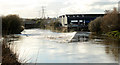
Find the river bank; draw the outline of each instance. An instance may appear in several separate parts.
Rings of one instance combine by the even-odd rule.
[[[20,65],[21,64],[18,60],[18,54],[17,54],[12,50],[15,50],[13,46],[13,49],[9,47],[11,46],[8,44],[10,44],[6,39],[5,37],[2,42],[1,40],[2,44],[2,64],[5,65]],[[7,37],[7,39],[8,39],[8,38]]]
[[[113,10],[111,10],[105,13],[105,14],[107,14],[102,17],[98,17],[94,20],[89,23],[88,27],[90,31],[98,35],[101,34],[103,34],[112,39],[119,40],[120,40],[120,25],[119,27],[120,23],[120,19],[119,16],[120,18],[119,13],[117,9],[118,8],[113,8]]]

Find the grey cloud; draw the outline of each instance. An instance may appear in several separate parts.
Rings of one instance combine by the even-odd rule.
[[[45,5],[46,9],[50,10],[54,10],[66,7],[69,5],[63,3],[66,1],[62,0],[54,0],[53,2],[47,3],[48,4],[47,5],[46,7]],[[43,4],[44,7],[44,4],[46,4],[46,3],[44,3],[37,5],[36,9],[40,8],[39,9],[43,6],[41,5]]]
[[[19,8],[28,7],[28,5],[24,4],[1,4],[0,8],[6,9],[15,8]]]
[[[90,12],[104,12],[104,10],[102,9],[97,8],[93,8],[88,11]]]
[[[66,5],[61,2],[54,2],[50,4],[49,4],[48,8],[53,10],[63,8],[69,6],[67,5]]]
[[[50,3],[46,4],[48,5],[46,6],[45,7],[46,12],[53,11],[53,12],[57,12],[61,9],[69,6],[68,4],[64,4],[64,2],[62,1],[58,1],[60,0],[56,1],[58,0],[54,1]],[[42,5],[41,4],[35,7],[36,12],[37,11],[41,11],[42,7],[41,9]]]
[[[78,12],[82,12],[82,10],[80,10],[81,8],[79,4],[83,3],[85,3],[79,0],[72,0],[74,1],[70,0],[29,0],[31,1],[27,0],[17,1],[15,0],[15,3],[14,1],[9,3],[5,3],[9,1],[7,0],[6,0],[4,4],[4,2],[0,4],[0,6],[1,10],[5,10],[2,12],[6,11],[5,13],[2,14],[6,14],[7,11],[9,11],[12,9],[16,11],[18,11],[19,14],[23,16],[29,17],[33,17],[31,16],[35,17],[39,15],[39,11],[41,14],[41,9],[42,9],[41,7],[45,5],[45,11],[48,15],[52,16],[56,16],[56,11],[58,14],[67,13],[73,13],[71,12],[75,13],[73,12],[74,10],[76,14]],[[107,4],[107,7],[103,7],[105,8],[112,7],[108,5],[112,5],[114,6],[114,5],[118,3],[116,2],[115,1],[116,0],[113,0],[114,2],[110,2],[111,0],[108,0],[103,2],[103,0],[97,0],[97,2],[95,2],[91,0],[91,2],[86,5],[82,4],[87,7],[85,8],[84,9],[85,9],[87,13],[92,12],[104,12],[104,9],[99,7],[104,6],[106,6]],[[83,14],[84,12],[84,11],[83,9]],[[80,3],[77,3],[78,2]],[[77,8],[74,8],[75,7]],[[88,10],[89,9],[91,10]]]
[[[101,6],[108,5],[113,5],[118,3],[116,2],[94,2],[94,3],[90,5],[92,6],[96,6],[97,5]]]

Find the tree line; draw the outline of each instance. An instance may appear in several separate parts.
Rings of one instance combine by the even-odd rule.
[[[36,24],[38,24],[38,28],[44,29],[48,29],[52,30],[56,31],[54,30],[59,30],[59,32],[62,28],[61,27],[62,25],[59,21],[59,19],[48,19],[50,20],[46,19],[42,19],[38,20]]]
[[[118,10],[117,12],[117,8],[113,8],[113,10],[110,10],[104,13],[106,14],[102,17],[99,17],[94,20],[90,22],[88,27],[91,32],[95,34],[107,34],[109,36],[115,37],[120,39],[120,16]]]

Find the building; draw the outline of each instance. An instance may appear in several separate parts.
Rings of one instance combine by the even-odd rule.
[[[63,15],[59,17],[59,19],[62,25],[62,27],[70,29],[74,29],[72,28],[79,30],[84,29],[88,29],[88,23],[93,20],[97,18],[97,17],[104,16],[104,14],[65,14],[67,15]]]

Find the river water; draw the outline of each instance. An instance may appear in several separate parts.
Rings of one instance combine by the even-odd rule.
[[[116,42],[104,41],[103,39],[97,38],[91,38],[90,33],[91,32],[77,32],[61,33],[53,32],[49,30],[35,29],[26,29],[21,33],[23,34],[18,34],[19,38],[12,43],[11,46],[12,50],[14,47],[14,52],[18,54],[19,58],[19,61],[23,62],[32,63],[118,63],[118,43]]]

